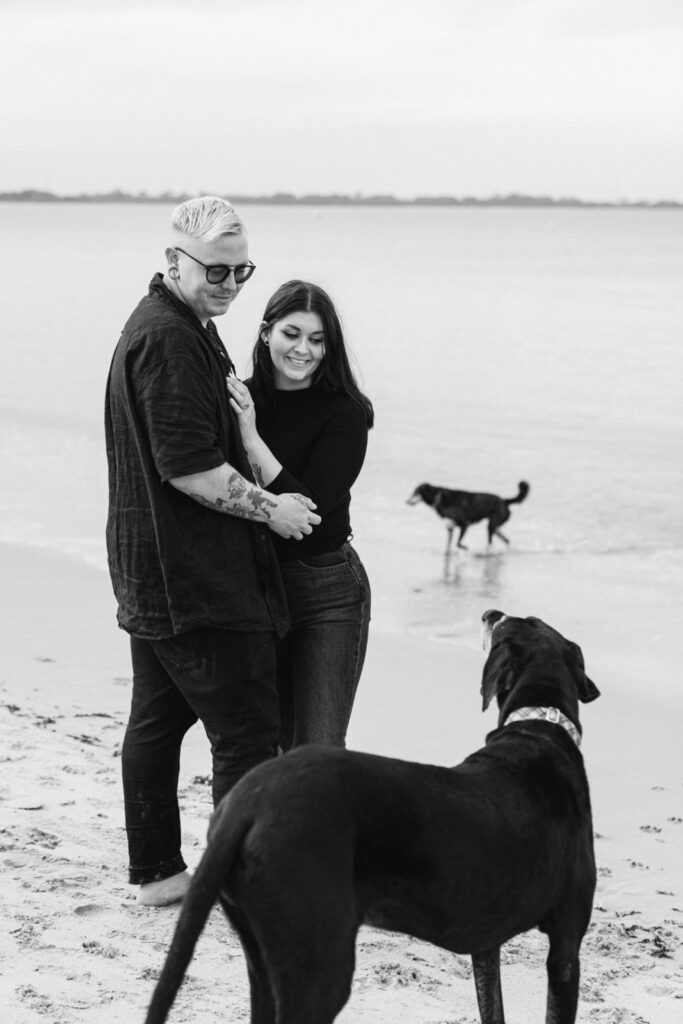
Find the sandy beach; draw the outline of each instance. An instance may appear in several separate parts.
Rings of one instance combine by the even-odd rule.
[[[0,695],[0,860],[4,875],[0,952],[0,1005],[11,1024],[114,1024],[141,1021],[174,926],[177,911],[140,908],[126,879],[126,853],[119,774],[119,756],[130,690],[127,642],[115,626],[113,600],[105,573],[45,552],[0,545],[1,604],[4,623]],[[586,634],[571,637],[600,655],[586,666],[604,696],[582,710],[585,756],[592,791],[599,879],[592,922],[583,945],[579,1022],[598,1024],[678,1024],[683,1015],[683,780],[679,755],[683,698],[664,699],[650,678],[635,686],[640,667],[621,689],[605,678],[612,655],[601,624],[585,609]],[[456,763],[481,744],[496,720],[493,711],[481,714],[479,690],[483,654],[475,648],[374,631],[349,739],[353,748],[447,764]],[[474,1024],[478,1019],[470,962],[408,937],[364,928],[359,935],[356,976],[351,1000],[339,1018],[342,1024]],[[179,1024],[249,1021],[247,981],[241,949],[220,911],[214,909],[170,1019]],[[546,940],[531,932],[510,942],[503,950],[503,992],[509,1022],[544,1019]],[[195,727],[185,743],[181,788],[185,855],[192,868],[201,856],[210,808],[209,757],[203,734]],[[617,661],[639,665],[638,637],[628,630]],[[655,670],[676,678],[678,661],[659,644]],[[614,603],[609,618],[615,623],[626,610]]]

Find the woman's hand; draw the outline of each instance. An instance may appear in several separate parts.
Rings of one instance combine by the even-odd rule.
[[[244,447],[256,482],[265,489],[275,479],[283,467],[260,437],[256,428],[256,419],[254,403],[248,389],[232,372],[226,379],[226,383],[230,404],[236,414]]]
[[[226,379],[230,404],[238,417],[238,421],[243,441],[257,437],[255,410],[253,401],[248,388],[232,373]]]

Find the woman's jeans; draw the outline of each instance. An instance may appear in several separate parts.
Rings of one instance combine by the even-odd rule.
[[[122,747],[122,769],[129,856],[129,881],[138,885],[163,879],[186,869],[181,853],[181,831],[177,792],[181,744],[186,731],[200,719],[210,742],[213,762],[213,798],[214,806],[250,768],[278,754],[279,712],[276,684],[274,636],[269,632],[245,633],[206,626],[162,641],[131,638],[133,685],[130,716]]]
[[[355,696],[366,653],[371,605],[370,585],[365,570],[355,549],[347,542],[338,551],[281,563],[281,568],[291,620],[291,630],[278,646],[278,682],[281,718],[280,746],[284,750],[303,743],[316,743],[343,747]]]

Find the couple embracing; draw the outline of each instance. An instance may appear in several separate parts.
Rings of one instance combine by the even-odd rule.
[[[181,744],[186,731],[200,719],[212,748],[214,806],[250,768],[294,746],[311,742],[343,746],[366,648],[370,615],[370,590],[365,570],[350,541],[350,490],[363,464],[374,410],[353,376],[337,311],[323,288],[297,279],[284,283],[267,302],[254,347],[252,379],[241,382],[212,321],[226,312],[254,271],[244,226],[231,204],[214,196],[184,202],[174,210],[165,272],[156,274],[125,326],[113,357],[106,392],[105,425],[109,474],[108,557],[120,625],[130,636],[133,676],[131,711],[121,751],[130,882],[140,886],[139,900],[146,905],[166,905],[182,899],[190,881],[183,858],[177,790]]]

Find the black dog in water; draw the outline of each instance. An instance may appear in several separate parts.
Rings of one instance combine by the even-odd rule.
[[[431,506],[446,522],[448,533],[446,553],[450,551],[454,527],[458,527],[460,531],[457,542],[457,547],[467,549],[462,540],[469,526],[484,519],[488,519],[488,542],[491,543],[495,534],[506,543],[510,543],[499,528],[510,518],[510,505],[523,502],[529,492],[530,486],[525,480],[518,483],[518,493],[516,497],[505,499],[493,494],[449,489],[425,483],[419,485],[408,500],[408,504],[413,505],[421,501]]]
[[[471,955],[482,1024],[504,1024],[499,965],[499,946],[518,934],[538,926],[549,938],[547,1022],[574,1024],[579,988],[579,949],[590,919],[596,879],[589,791],[580,748],[579,701],[590,702],[600,694],[585,672],[581,649],[538,619],[509,617],[496,610],[483,615],[485,645],[491,649],[482,674],[483,710],[496,698],[499,708],[498,727],[488,734],[485,746],[452,769],[330,748],[305,746],[251,770],[216,809],[210,826],[208,846],[192,880],[145,1024],[164,1023],[212,906],[218,898],[243,945],[249,971],[252,1024],[331,1024],[349,998],[354,970],[356,936],[361,923],[406,933],[457,953]]]

